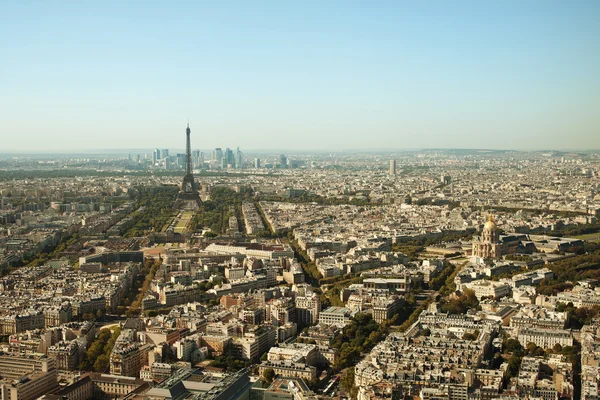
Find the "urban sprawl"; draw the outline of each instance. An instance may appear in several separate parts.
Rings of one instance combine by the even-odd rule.
[[[600,155],[593,153],[433,150],[380,153],[254,154],[230,150],[192,151],[188,126],[185,152],[172,154],[166,149],[120,156],[2,156],[0,164],[0,399],[262,400],[374,399],[600,399]]]

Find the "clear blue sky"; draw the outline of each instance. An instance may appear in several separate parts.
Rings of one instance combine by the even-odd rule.
[[[192,1],[188,2],[122,1],[56,1],[5,1],[0,8],[0,150],[54,150],[61,149],[183,147],[185,125],[189,117],[194,148],[239,147],[243,149],[335,149],[441,147],[464,148],[501,148],[600,149],[600,0],[437,1]]]

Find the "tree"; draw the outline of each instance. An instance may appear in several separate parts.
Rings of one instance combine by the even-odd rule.
[[[518,374],[521,364],[522,357],[512,355],[508,361],[508,366],[506,374],[507,378],[516,377]]]
[[[96,360],[93,367],[96,372],[105,372],[109,365],[109,356],[105,355],[106,354],[101,354]]]
[[[406,304],[410,306],[414,306],[416,304],[416,300],[412,294],[409,293],[404,296]]]
[[[446,303],[442,305],[442,310],[451,314],[464,314],[467,310],[472,309],[477,307],[479,303],[476,296],[474,291],[469,289],[465,289],[462,294],[462,295],[456,298],[452,298]]]
[[[108,329],[101,329],[97,337],[92,343],[86,352],[85,356],[80,364],[79,369],[88,371],[93,369],[95,371],[104,372],[108,366],[109,362],[109,357],[115,342],[120,333],[120,328],[116,327],[113,333]],[[97,360],[104,356],[100,361]]]
[[[93,313],[85,313],[82,315],[82,319],[85,321],[91,321],[95,319],[95,317]]]
[[[526,349],[527,353],[530,354],[534,353],[537,348],[537,345],[534,343],[531,342],[527,344]]]
[[[507,353],[518,353],[522,354],[523,350],[523,348],[519,341],[515,339],[511,338],[508,338],[504,344],[504,347]]]
[[[340,385],[348,394],[350,398],[355,399],[359,389],[355,385],[355,367],[350,367],[345,370],[340,380]]]
[[[496,352],[494,355],[490,365],[491,370],[492,369],[499,369],[502,364],[503,362],[504,364],[504,359],[501,354],[500,352]]]
[[[266,382],[264,383],[270,384],[272,383],[275,377],[275,373],[273,369],[272,368],[268,368],[264,370],[263,375],[263,380]]]
[[[561,353],[562,349],[562,346],[558,343],[557,343],[553,346],[552,350],[553,352],[558,354]]]
[[[462,339],[464,340],[468,340],[472,341],[477,340],[479,336],[479,332],[476,330],[473,332],[468,332],[463,335]]]
[[[345,370],[340,380],[340,385],[344,390],[349,391],[354,387],[355,377],[355,367],[350,367]]]

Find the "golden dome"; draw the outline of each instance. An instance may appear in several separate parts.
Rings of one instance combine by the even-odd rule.
[[[493,215],[491,214],[489,214],[488,219],[484,226],[484,230],[490,231],[496,229],[496,226]]]

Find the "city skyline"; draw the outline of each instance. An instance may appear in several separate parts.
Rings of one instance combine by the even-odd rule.
[[[404,398],[463,400],[497,398],[598,399],[600,384],[600,189],[600,152],[420,151],[387,154],[343,153],[254,155],[224,147],[202,154],[195,149],[195,126],[180,130],[178,142],[186,145],[185,153],[156,147],[151,155],[0,157],[0,359],[0,390],[22,400],[113,398],[169,400],[175,395],[188,398],[257,398],[385,400]]]
[[[598,48],[600,4],[591,1],[484,4],[464,1],[447,10],[442,2],[411,6],[389,2],[374,8],[358,2],[298,5],[270,3],[261,8],[242,3],[167,6],[106,3],[101,6],[73,4],[59,6],[14,4],[4,8],[0,32],[6,40],[0,103],[4,111],[0,124],[4,152],[131,148],[147,142],[154,147],[175,147],[181,126],[189,119],[198,137],[196,148],[209,149],[227,142],[248,149],[356,150],[366,148],[474,148],[532,150],[600,149],[600,137],[597,133],[600,80],[595,72],[600,68],[600,56],[589,49]],[[32,29],[21,30],[23,19]]]
[[[483,155],[487,153],[497,154],[508,153],[548,153],[570,155],[587,155],[596,154],[600,149],[567,148],[561,149],[541,148],[537,149],[485,148],[443,148],[431,147],[429,148],[390,148],[338,149],[333,148],[315,149],[296,149],[284,148],[262,149],[243,149],[246,156],[255,156],[275,158],[282,154],[291,155],[313,156],[334,155],[378,155],[384,157],[382,161],[388,162],[385,158],[400,154],[439,152],[439,153],[454,152],[462,152]],[[110,157],[133,157],[138,156],[151,158],[154,149],[167,149],[173,156],[186,153],[184,148],[159,146],[151,148],[102,148],[51,150],[46,151],[42,150],[37,151],[23,150],[8,150],[0,151],[0,159],[7,157],[41,159],[56,157],[60,158],[65,157],[69,158],[86,157],[98,158],[103,156]],[[212,158],[212,153],[216,148],[202,148],[192,147],[193,151],[202,152],[205,157]],[[235,150],[238,146],[220,148]]]
[[[600,2],[596,0],[460,1],[339,0],[190,2],[127,1],[63,2],[15,2],[2,6],[0,22],[3,61],[0,68],[0,392],[2,399],[37,400],[194,400],[433,400],[596,400],[600,399],[600,138]]]

